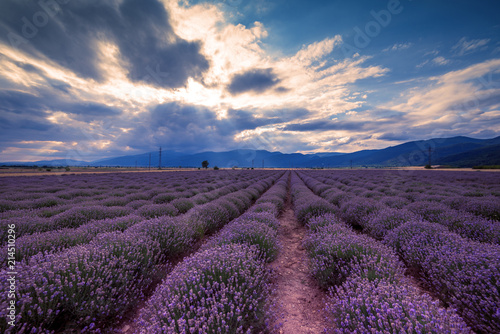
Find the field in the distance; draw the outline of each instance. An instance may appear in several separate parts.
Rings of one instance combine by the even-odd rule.
[[[146,173],[111,170],[101,173],[72,170],[66,174],[0,177],[0,226],[2,299],[0,303],[0,331],[7,333],[113,333],[245,333],[265,332],[300,333],[315,332],[318,328],[337,333],[367,332],[388,333],[500,333],[500,174],[488,172],[405,170],[244,170],[150,172]]]

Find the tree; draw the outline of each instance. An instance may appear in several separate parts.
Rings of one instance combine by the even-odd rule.
[[[206,160],[202,162],[202,167],[206,169],[208,168],[209,164],[210,163]]]

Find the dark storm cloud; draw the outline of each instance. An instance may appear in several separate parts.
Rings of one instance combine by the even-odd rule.
[[[224,148],[228,142],[228,138],[220,134],[218,121],[215,113],[204,107],[191,105],[185,105],[175,102],[155,106],[148,114],[139,116],[137,120],[140,124],[133,130],[121,137],[121,141],[133,148],[167,145],[168,149],[184,151],[215,150]]]
[[[38,137],[50,134],[51,139],[57,136],[58,131],[55,131],[55,126],[47,120],[45,110],[46,106],[40,98],[34,95],[16,91],[0,91],[0,147],[4,147],[9,143]]]
[[[243,110],[228,110],[228,118],[218,119],[216,113],[209,109],[203,106],[187,105],[173,102],[156,106],[151,112],[151,127],[156,130],[162,127],[167,128],[169,132],[174,133],[178,136],[182,137],[184,132],[193,129],[209,129],[214,133],[224,136],[229,136],[239,131],[251,129],[267,124],[272,120],[266,119],[257,119],[251,112]]]
[[[45,78],[46,82],[53,88],[58,90],[64,93],[69,93],[70,89],[71,89],[71,85],[66,83],[65,82],[49,78]]]
[[[122,113],[119,109],[96,103],[80,103],[76,104],[72,104],[68,105],[68,107],[65,111],[69,113],[76,114],[95,116],[116,116]]]
[[[289,91],[291,89],[289,89],[285,87],[279,86],[281,87],[278,87],[274,90],[278,93],[284,93]]]
[[[200,77],[203,72],[208,69],[208,61],[199,53],[200,47],[199,43],[185,41],[176,36],[169,22],[168,14],[162,4],[156,0],[132,0],[116,1],[112,0],[94,1],[66,1],[44,0],[40,1],[14,0],[5,0],[0,3],[0,38],[6,43],[20,48],[36,56],[42,55],[74,71],[82,77],[103,80],[99,67],[99,51],[97,47],[99,41],[112,42],[118,46],[121,56],[127,65],[128,75],[131,80],[148,82],[152,84],[168,88],[183,86],[189,77]]]
[[[309,111],[302,109],[296,109],[274,110],[267,112],[257,112],[246,110],[241,110],[230,109],[227,113],[227,117],[219,119],[214,111],[202,106],[186,105],[175,102],[172,102],[156,106],[150,113],[151,128],[156,129],[162,127],[166,127],[171,131],[179,131],[181,136],[183,130],[190,128],[211,128],[220,135],[228,136],[246,130],[252,130],[264,126],[278,124],[296,119],[308,114]]]
[[[322,120],[316,120],[316,121],[300,123],[295,123],[287,125],[282,130],[289,131],[314,131],[337,130],[360,130],[364,128],[367,123],[363,122],[342,121]]]
[[[46,111],[62,111],[71,114],[102,117],[111,116],[117,116],[123,112],[116,108],[110,107],[103,104],[90,102],[80,102],[70,103],[59,99],[57,95],[50,94],[38,96],[22,92],[9,90],[0,91],[0,111],[18,114],[22,114],[26,116],[30,115],[47,116]]]
[[[43,108],[46,106],[42,99],[35,95],[13,90],[4,90],[0,92],[0,111],[4,114],[6,112],[18,114],[23,114],[27,115],[34,114],[38,114],[42,113]]]
[[[218,128],[220,133],[227,134],[231,134],[245,130],[252,130],[262,126],[270,125],[276,123],[276,120],[266,117],[256,117],[254,113],[250,111],[244,110],[239,110],[229,109],[227,115],[228,117],[220,121]]]
[[[171,130],[182,130],[194,125],[198,127],[204,127],[212,125],[216,125],[217,121],[216,116],[212,111],[204,107],[191,105],[183,105],[176,102],[172,102],[156,106],[150,113],[151,121],[151,126],[154,130],[160,127],[167,127]]]
[[[232,77],[231,82],[228,87],[229,92],[234,95],[246,92],[251,91],[259,93],[263,92],[271,88],[280,82],[280,81],[270,68],[266,69],[254,69],[247,71],[243,73],[237,74]]]
[[[83,126],[81,122],[88,124],[92,121],[97,120],[97,124],[103,133],[117,131],[111,127],[120,121],[116,116],[121,114],[121,111],[98,103],[85,103],[77,102],[71,103],[60,99],[58,95],[42,95],[38,96],[15,91],[0,91],[0,151],[10,147],[19,147],[23,141],[30,141],[26,144],[33,149],[38,149],[39,142],[60,142],[67,143],[76,142],[90,145],[103,137],[92,134],[96,126],[89,127]],[[50,111],[62,111],[68,114],[71,119],[80,121],[76,124],[64,118],[55,123],[47,118],[51,115]],[[45,152],[45,156],[51,156],[51,152]],[[70,145],[65,144],[71,150],[75,149]],[[59,155],[59,151],[52,154]]]
[[[415,139],[414,134],[411,134],[405,131],[400,131],[402,132],[389,132],[383,133],[377,137],[377,139],[389,141],[405,141],[412,140],[414,137]]]
[[[10,90],[0,91],[0,147],[6,147],[10,143],[14,143],[25,140],[52,141],[67,141],[84,140],[89,139],[85,136],[84,129],[75,128],[69,124],[58,124],[51,122],[48,118],[50,111],[62,111],[68,114],[72,114],[72,118],[88,123],[94,120],[102,120],[108,118],[115,117],[121,114],[120,110],[97,103],[70,103],[60,99],[56,94],[43,94],[39,93],[39,96],[22,92]]]
[[[141,149],[167,142],[169,149],[185,151],[222,150],[237,148],[244,144],[235,141],[234,136],[244,130],[253,130],[259,127],[281,123],[296,119],[310,113],[306,109],[293,109],[273,110],[256,112],[249,110],[238,110],[232,109],[228,110],[226,118],[219,119],[214,111],[202,106],[188,105],[175,102],[155,106],[147,115],[140,115],[134,123],[138,124],[136,128],[126,134],[120,136],[120,142],[135,149]],[[262,143],[254,144],[261,148]]]
[[[27,72],[33,73],[41,75],[44,74],[44,71],[42,71],[36,67],[31,64],[17,61],[12,61],[15,65],[24,70]]]

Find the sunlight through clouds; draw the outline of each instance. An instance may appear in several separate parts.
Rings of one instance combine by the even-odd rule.
[[[342,48],[352,37],[353,28],[368,24],[357,17],[355,24],[342,19],[341,9],[346,4],[336,3],[326,26],[304,25],[308,17],[299,12],[282,27],[283,17],[278,14],[300,4],[291,1],[288,5],[262,2],[235,7],[220,1],[134,0],[121,1],[110,0],[99,3],[69,3],[30,39],[18,47],[11,45],[5,34],[0,36],[0,117],[4,125],[0,151],[7,161],[22,157],[23,149],[32,149],[40,143],[58,143],[56,148],[45,147],[46,157],[63,157],[64,148],[86,152],[85,159],[149,151],[161,145],[177,150],[227,150],[249,146],[286,152],[347,152],[359,149],[384,147],[396,141],[417,139],[428,133],[447,135],[497,133],[500,88],[498,84],[500,61],[491,51],[498,42],[493,36],[477,37],[457,32],[447,45],[433,44],[423,45],[421,37],[396,33],[396,29],[410,29],[397,20],[411,12],[406,10],[378,35],[371,38],[370,46],[351,56],[342,55]],[[1,7],[18,14],[39,9],[36,3],[7,0]],[[0,15],[0,29],[22,35],[21,18]],[[367,3],[365,15],[371,19],[372,3]],[[208,140],[198,140],[197,132]],[[277,21],[269,18],[273,12]]]

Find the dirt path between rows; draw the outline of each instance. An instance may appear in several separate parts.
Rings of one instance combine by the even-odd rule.
[[[290,198],[288,198],[284,211],[279,218],[281,224],[278,230],[278,238],[282,245],[282,249],[276,261],[269,265],[275,273],[274,283],[276,287],[277,314],[283,314],[283,318],[277,319],[284,324],[278,331],[284,334],[314,334],[323,333],[326,325],[322,311],[324,305],[323,300],[324,294],[308,271],[308,258],[302,244],[302,240],[306,233],[306,228],[296,220]]]

